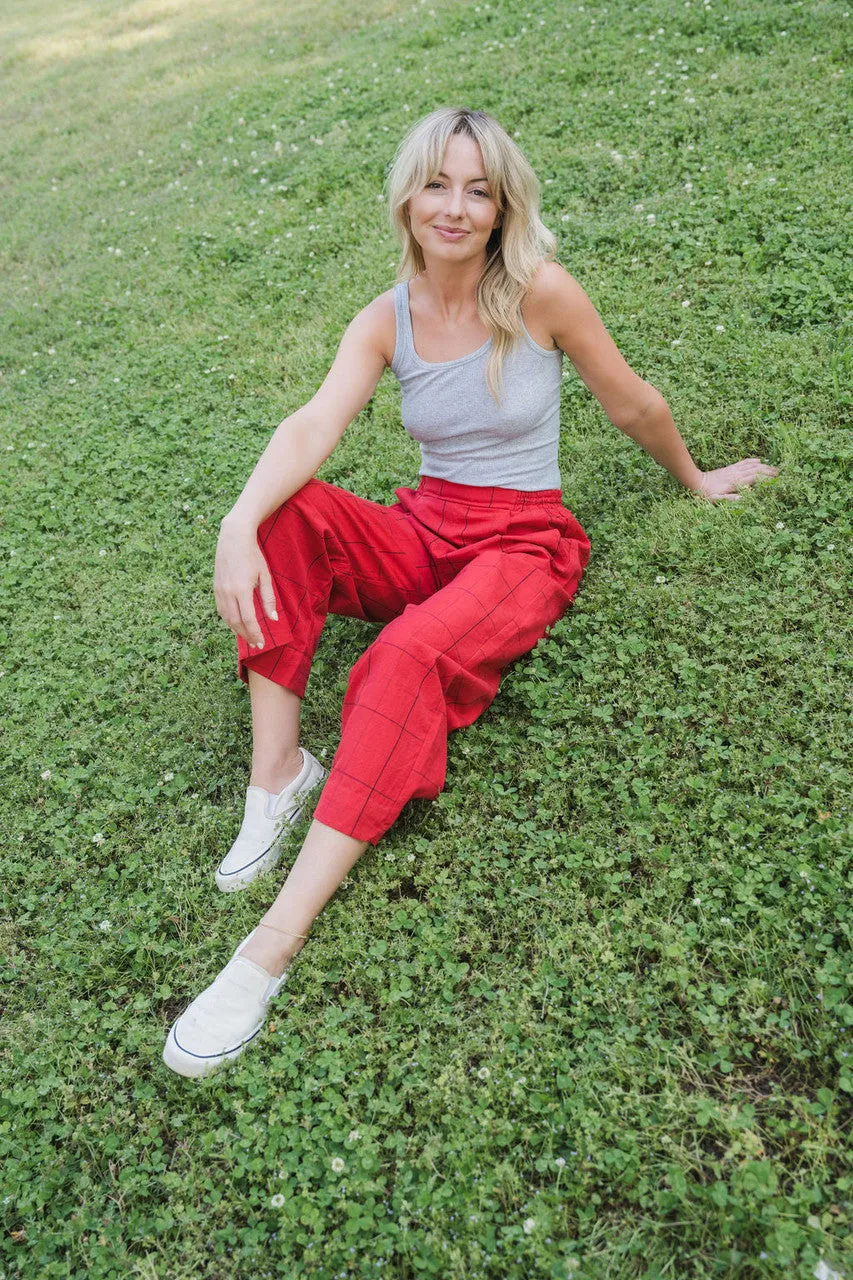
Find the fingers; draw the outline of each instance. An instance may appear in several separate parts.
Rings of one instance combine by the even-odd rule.
[[[238,602],[240,611],[241,629],[237,634],[241,634],[252,647],[263,648],[264,638],[258,623],[254,605],[254,594],[252,593],[247,596],[239,597]]]
[[[779,469],[775,467],[765,464],[758,458],[751,458],[745,460],[737,465],[737,470],[744,474],[747,474],[753,477],[774,477],[779,474]]]
[[[277,620],[278,618],[274,593],[271,576],[268,571],[261,573],[260,592],[263,608],[268,617]]]
[[[254,605],[253,593],[247,597],[215,593],[217,612],[226,624],[235,634],[253,647],[263,648],[265,641],[257,620]],[[277,620],[274,597],[271,598],[271,607],[265,608],[268,615]]]

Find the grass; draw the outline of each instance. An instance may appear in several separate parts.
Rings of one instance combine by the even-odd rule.
[[[14,1],[0,19],[5,144],[1,409],[5,504],[0,525],[0,685],[5,691],[2,1159],[3,1277],[439,1276],[444,1280],[812,1276],[819,1259],[848,1276],[853,1266],[851,1003],[850,317],[846,297],[848,11],[841,0],[564,5],[355,3],[256,5]],[[693,457],[707,469],[757,454],[781,469],[778,479],[716,508],[692,498],[610,423],[570,369],[564,384],[562,466],[565,496],[594,548],[577,604],[535,651],[509,670],[493,708],[450,742],[448,786],[436,802],[414,804],[332,899],[260,1040],[229,1072],[195,1083],[175,1078],[159,1061],[166,1029],[266,908],[278,882],[262,881],[233,900],[215,892],[212,872],[242,813],[252,728],[231,634],[216,616],[211,579],[217,530],[278,421],[314,394],[352,314],[392,283],[396,254],[379,197],[395,144],[411,121],[441,103],[490,109],[518,139],[542,178],[543,217],[629,362],[665,394]],[[399,390],[390,373],[319,474],[380,502],[417,475],[417,450],[399,426]],[[376,628],[330,619],[305,701],[304,742],[331,759],[347,672]]]

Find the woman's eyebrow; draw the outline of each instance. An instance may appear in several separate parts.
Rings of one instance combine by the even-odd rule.
[[[470,182],[477,182],[488,183],[488,179],[485,177],[478,177],[467,180]],[[448,178],[447,174],[441,171],[440,170],[437,176],[441,177]]]

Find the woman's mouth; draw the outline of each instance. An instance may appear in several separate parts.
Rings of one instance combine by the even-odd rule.
[[[460,229],[452,229],[441,226],[434,226],[433,229],[437,231],[442,237],[448,240],[459,240],[469,233]]]

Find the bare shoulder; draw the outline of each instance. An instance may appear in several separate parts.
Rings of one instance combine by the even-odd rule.
[[[561,345],[558,335],[560,318],[564,318],[567,310],[571,305],[573,295],[585,296],[577,283],[557,261],[543,259],[539,264],[523,301],[522,315],[530,335],[543,347],[554,350]]]
[[[539,266],[530,287],[526,302],[536,308],[549,310],[555,305],[565,305],[566,301],[579,300],[586,296],[580,285],[559,262],[552,260],[543,260]]]
[[[579,335],[602,323],[587,294],[577,280],[558,262],[542,260],[525,301],[525,317],[529,329],[533,323],[545,337],[544,344],[550,339],[570,356]]]
[[[349,328],[366,346],[380,355],[386,365],[390,365],[393,359],[396,341],[396,327],[394,293],[393,288],[379,295],[359,311],[350,324]]]

